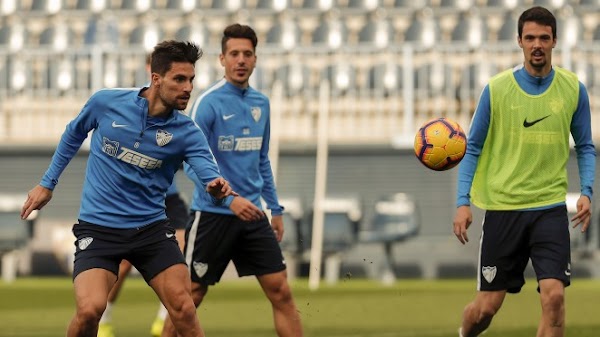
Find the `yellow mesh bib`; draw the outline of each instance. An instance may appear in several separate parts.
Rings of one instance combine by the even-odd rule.
[[[540,95],[531,95],[522,90],[515,79],[512,69],[503,72],[492,78],[489,84],[490,100],[490,124],[487,136],[474,177],[471,193],[473,203],[480,208],[488,210],[510,210],[540,207],[564,201],[567,189],[567,176],[566,167],[569,155],[570,124],[578,103],[579,91],[579,83],[575,74],[554,66],[555,74],[553,80],[548,89]]]

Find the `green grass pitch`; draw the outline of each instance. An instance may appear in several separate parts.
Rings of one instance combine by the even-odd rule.
[[[295,299],[302,318],[306,337],[456,337],[463,307],[475,294],[475,280],[400,280],[392,286],[384,286],[374,281],[345,278],[335,285],[322,284],[317,291],[308,290],[306,279],[295,280],[292,284]],[[69,278],[22,278],[10,284],[0,282],[0,337],[52,337],[65,335],[66,327],[74,311],[72,283]],[[223,282],[212,289],[198,312],[207,336],[232,337],[258,337],[275,336],[270,306],[254,279]],[[126,283],[118,303],[112,313],[117,337],[148,337],[150,325],[159,305],[151,289],[139,278],[129,278]],[[508,296],[502,309],[495,319],[485,337],[529,337],[534,336],[540,312],[535,280],[528,280],[521,294]],[[574,279],[571,287],[567,288],[567,336],[596,337],[600,330],[600,320],[595,313],[600,299],[600,281]]]

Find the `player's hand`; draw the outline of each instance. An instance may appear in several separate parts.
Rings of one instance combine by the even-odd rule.
[[[44,207],[51,199],[53,194],[52,190],[50,190],[40,185],[38,185],[31,189],[28,193],[27,198],[22,208],[20,215],[22,219],[26,219],[34,210],[38,210]]]
[[[265,215],[263,211],[247,199],[239,196],[237,196],[231,201],[230,208],[237,217],[244,221],[257,221],[264,217]]]
[[[223,178],[219,177],[207,184],[206,191],[216,198],[221,199],[230,195],[237,196],[238,194],[234,191],[232,189],[228,182]]]
[[[276,216],[272,216],[271,223],[271,225],[275,234],[277,241],[280,242],[282,241],[284,231],[283,216],[281,215],[274,215]]]
[[[585,232],[589,226],[591,219],[591,202],[588,196],[581,195],[576,204],[577,208],[577,213],[570,219],[573,223],[573,228],[575,228],[581,224],[581,232]]]
[[[454,233],[460,242],[464,244],[469,241],[467,234],[467,230],[472,222],[472,214],[470,206],[461,206],[457,208],[453,223],[454,229]]]

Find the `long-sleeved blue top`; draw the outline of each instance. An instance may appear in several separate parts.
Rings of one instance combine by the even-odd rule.
[[[51,163],[39,185],[53,190],[60,176],[90,131],[94,130],[91,137],[90,150],[82,192],[79,219],[98,225],[116,228],[136,228],[165,218],[165,196],[177,170],[184,161],[188,163],[202,186],[221,175],[203,133],[193,121],[179,110],[173,110],[167,118],[154,118],[148,115],[148,100],[139,95],[144,88],[103,89],[91,96],[77,117],[67,125],[52,159]],[[208,198],[216,203],[221,203],[205,192]]]
[[[279,205],[270,161],[268,156],[270,135],[270,104],[266,96],[250,87],[242,89],[233,85],[224,78],[210,87],[196,99],[190,112],[192,118],[200,127],[206,136],[223,176],[227,179],[234,190],[262,209],[261,198],[263,198],[272,215],[282,215],[283,207]],[[218,206],[211,202],[199,187],[196,177],[190,174],[190,169],[188,165],[184,165],[185,171],[196,184],[191,206],[193,210],[206,211],[223,214],[233,214],[229,207],[232,197],[228,197],[222,205]]]
[[[490,122],[490,98],[489,85],[486,85],[482,92],[470,126],[466,154],[459,165],[457,195],[457,207],[470,204],[470,192],[477,163],[487,136]],[[575,143],[580,180],[581,194],[592,198],[595,166],[595,149],[592,139],[590,120],[591,115],[588,95],[585,87],[580,81],[578,104],[571,123],[570,131]],[[538,95],[544,92],[551,84],[555,73],[554,68],[545,78],[531,76],[522,65],[514,67],[514,74],[517,82],[524,91],[532,95]],[[550,205],[539,209],[549,208],[557,205]]]

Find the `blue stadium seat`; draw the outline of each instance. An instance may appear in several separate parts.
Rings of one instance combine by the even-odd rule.
[[[276,12],[280,12],[291,7],[291,0],[258,0],[256,7],[257,10],[267,10]]]
[[[188,12],[199,7],[196,6],[198,6],[201,0],[168,0],[165,8],[169,10],[177,10],[185,12]]]
[[[245,8],[245,0],[213,0],[210,8],[211,10],[215,10],[221,12],[232,13],[237,11],[242,8]]]
[[[517,20],[514,12],[509,12],[504,15],[503,23],[498,32],[496,38],[498,42],[505,42],[509,41],[512,42],[516,42],[518,33],[517,26]]]
[[[382,0],[349,0],[348,3],[348,8],[352,9],[356,9],[366,11],[372,11],[382,6]]]
[[[336,7],[336,0],[304,0],[301,5],[301,9],[305,10],[314,11],[319,11],[324,12],[329,10],[332,8]]]
[[[141,1],[135,0],[122,0],[121,4],[120,9],[124,10],[140,12],[145,12],[149,10],[157,8],[156,7],[156,0]]]
[[[350,94],[356,90],[356,70],[354,66],[349,63],[342,62],[330,65],[323,69],[321,76],[322,79],[328,79],[330,84],[332,96],[343,96]]]

